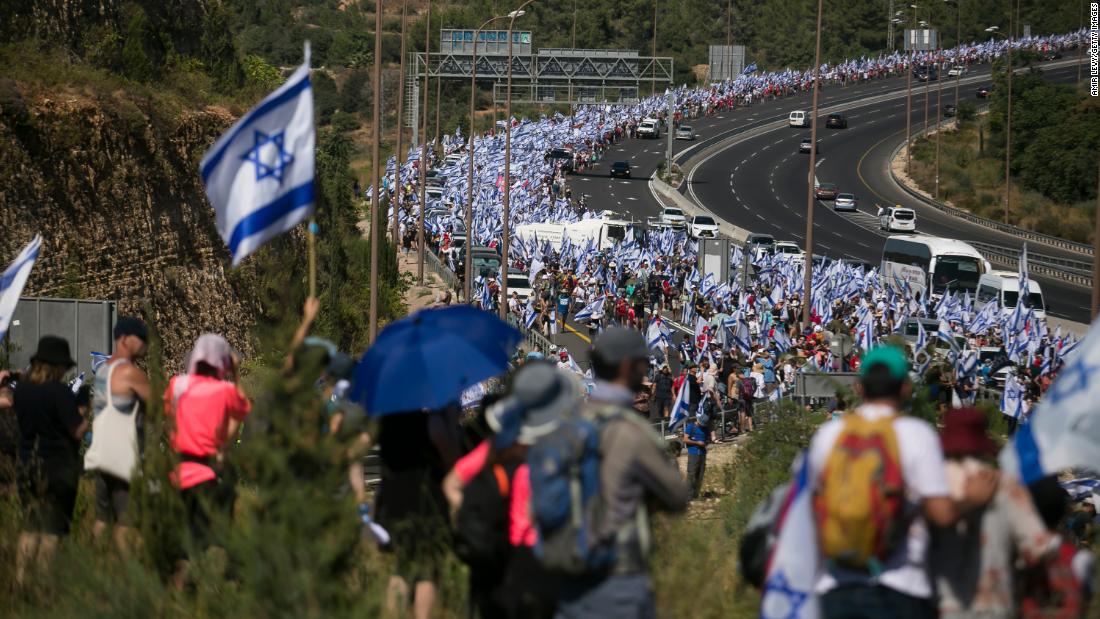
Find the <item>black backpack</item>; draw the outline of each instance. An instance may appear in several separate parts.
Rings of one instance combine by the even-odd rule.
[[[462,503],[455,517],[454,536],[454,549],[457,557],[472,568],[486,570],[501,569],[507,560],[509,549],[509,509],[511,482],[516,465],[488,464],[464,487]]]

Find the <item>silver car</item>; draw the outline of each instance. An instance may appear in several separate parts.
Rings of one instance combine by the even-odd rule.
[[[849,211],[853,212],[857,211],[857,199],[852,193],[839,193],[834,202],[834,211]]]
[[[695,140],[696,135],[692,127],[684,125],[681,125],[675,132],[674,138],[678,140]]]

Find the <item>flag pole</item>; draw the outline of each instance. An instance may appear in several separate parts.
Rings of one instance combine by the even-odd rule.
[[[311,217],[307,228],[308,232],[308,263],[309,273],[308,277],[309,289],[309,297],[316,298],[316,236],[318,229],[316,222],[314,218]]]

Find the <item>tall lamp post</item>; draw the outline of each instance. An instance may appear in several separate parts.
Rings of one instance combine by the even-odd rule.
[[[956,9],[956,36],[955,43],[956,49],[961,47],[961,0],[943,0],[947,4],[955,3]],[[954,103],[956,107],[956,115],[959,102],[959,95],[961,71],[956,71],[955,90]],[[953,63],[953,66],[962,66],[956,59]]]
[[[505,133],[505,147],[504,170],[503,207],[502,263],[499,311],[502,319],[506,319],[508,310],[508,298],[507,279],[510,254],[510,191],[511,183],[510,176],[512,116],[511,111],[511,93],[513,62],[513,31],[515,19],[525,14],[524,8],[536,0],[528,0],[509,14],[510,19],[508,29],[508,58],[505,115],[506,128]],[[575,46],[575,15],[574,17],[574,48]]]
[[[428,99],[429,87],[429,76],[431,63],[430,56],[430,44],[431,32],[430,28],[431,6],[431,0],[428,0],[425,30],[425,56],[421,128],[422,138],[420,162],[419,197],[418,238],[418,281],[421,286],[424,282],[424,257],[425,245],[424,218],[426,203],[426,176],[428,164],[428,125],[429,103]]]
[[[392,237],[395,247],[400,247],[399,229],[400,208],[403,204],[404,192],[401,177],[401,168],[407,156],[403,142],[404,129],[403,124],[405,81],[406,28],[407,22],[407,0],[403,0],[402,6],[398,97],[396,117],[396,125],[397,133],[395,149],[395,175],[392,226]]]
[[[474,234],[472,217],[473,213],[474,189],[474,161],[475,155],[474,148],[476,133],[474,126],[475,121],[477,60],[477,48],[480,32],[493,22],[509,16],[501,15],[492,17],[487,20],[474,31],[471,70],[471,87],[469,105],[469,119],[470,123],[469,132],[468,159],[468,189],[466,209],[465,276],[465,302],[470,303],[472,296],[472,247]]]
[[[1004,208],[1004,221],[1007,225],[1009,221],[1011,184],[1010,175],[1011,147],[1012,91],[1013,64],[1012,59],[1012,37],[999,32],[999,27],[993,26],[985,28],[985,32],[1006,38],[1007,43],[1006,54],[1007,84],[1006,136],[1005,149],[1005,185]],[[1010,21],[1009,28],[1010,34],[1012,29],[1012,17],[1010,11]]]
[[[811,116],[811,144],[808,169],[807,184],[806,241],[805,247],[806,265],[804,279],[804,298],[802,303],[803,309],[802,317],[803,327],[810,324],[810,312],[812,304],[813,226],[814,205],[813,180],[817,150],[818,108],[818,98],[820,85],[821,43],[823,0],[817,0],[817,11],[815,41],[814,74],[812,95]]]
[[[375,13],[375,48],[373,74],[374,72],[372,125],[373,131],[371,150],[372,156],[371,174],[372,178],[372,192],[370,228],[370,236],[371,248],[370,255],[371,277],[369,295],[370,302],[369,315],[369,335],[371,343],[376,339],[378,327],[378,274],[380,229],[385,224],[380,220],[379,187],[381,175],[379,171],[380,117],[381,66],[382,0],[376,0]]]
[[[911,123],[912,101],[912,79],[914,52],[910,50],[907,66],[906,122],[906,174],[911,175]],[[912,25],[916,26],[916,11],[919,5],[913,4],[909,6],[913,10],[912,21]]]

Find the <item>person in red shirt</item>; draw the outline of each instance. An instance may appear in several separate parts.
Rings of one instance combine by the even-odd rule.
[[[211,546],[210,528],[213,512],[228,517],[232,510],[236,495],[232,485],[219,479],[217,471],[232,437],[236,436],[242,422],[251,411],[251,404],[239,385],[239,361],[226,340],[221,335],[205,334],[198,338],[189,356],[187,374],[172,377],[164,396],[166,414],[174,421],[174,430],[171,436],[171,447],[179,455],[181,462],[171,474],[171,480],[180,490],[187,513],[188,526],[198,548]],[[176,586],[182,587],[186,576],[187,560],[177,565]]]

